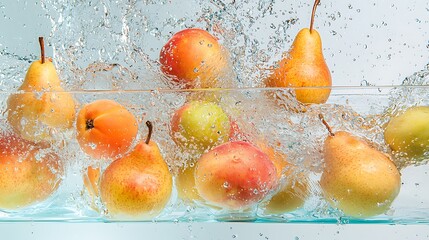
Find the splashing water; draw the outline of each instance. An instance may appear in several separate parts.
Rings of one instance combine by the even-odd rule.
[[[348,131],[371,142],[373,146],[384,152],[390,152],[383,139],[383,126],[394,116],[409,106],[428,105],[428,88],[417,86],[428,85],[429,75],[427,68],[405,79],[400,87],[377,87],[365,80],[360,87],[347,89],[335,88],[327,104],[307,106],[296,101],[293,91],[286,89],[263,89],[263,80],[288,48],[292,40],[290,29],[301,20],[298,16],[299,9],[309,7],[305,4],[295,4],[272,0],[256,1],[205,1],[201,0],[185,1],[120,1],[115,3],[106,0],[90,1],[42,0],[42,6],[50,20],[52,27],[49,39],[54,51],[54,59],[65,88],[70,91],[79,103],[78,109],[84,104],[101,98],[114,99],[128,108],[138,119],[140,128],[138,139],[144,139],[147,130],[143,128],[145,119],[155,122],[155,138],[172,172],[176,174],[181,167],[194,164],[190,159],[201,156],[188,155],[172,141],[170,120],[175,111],[189,99],[200,99],[207,94],[219,96],[219,103],[225,111],[246,132],[238,139],[253,142],[265,142],[276,151],[285,154],[289,163],[298,168],[297,172],[310,174],[309,196],[302,208],[294,212],[275,216],[269,216],[258,210],[258,219],[281,221],[337,220],[343,217],[340,212],[329,207],[325,200],[318,181],[324,166],[322,150],[323,142],[328,133],[318,117],[321,112],[335,131]],[[161,73],[158,60],[161,47],[177,31],[191,27],[206,29],[217,37],[230,54],[232,89],[194,91],[190,90],[169,90],[172,86],[168,78]],[[64,146],[56,146],[55,151],[61,154],[65,163],[65,170],[60,188],[48,200],[18,212],[5,212],[0,218],[25,219],[36,214],[45,219],[76,219],[97,220],[104,219],[106,210],[98,197],[94,201],[83,186],[82,176],[89,165],[99,166],[104,170],[110,162],[100,163],[91,159],[80,150],[73,133],[62,135]],[[32,60],[37,59],[36,55],[19,56],[0,50],[0,89],[2,113],[0,124],[2,133],[8,131],[6,117],[6,98],[21,84],[24,71]],[[212,213],[225,215],[225,211],[211,208],[209,204],[196,201],[190,204],[181,202],[174,191],[172,198],[157,220],[170,221],[208,220],[213,219]],[[327,15],[333,25],[342,16],[340,12],[334,12]],[[387,219],[394,219],[396,214],[391,212]],[[224,188],[230,188],[230,183],[224,182]],[[287,179],[287,174],[285,169],[282,178]],[[402,160],[398,159],[397,164],[402,166]],[[253,213],[249,219],[254,219]]]

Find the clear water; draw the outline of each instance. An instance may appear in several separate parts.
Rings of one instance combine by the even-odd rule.
[[[290,28],[299,20],[297,13],[310,6],[306,3],[296,5],[279,1],[124,1],[81,1],[43,0],[41,4],[52,24],[51,34],[47,38],[54,52],[54,59],[64,87],[78,102],[77,108],[96,99],[112,99],[122,104],[136,116],[139,122],[138,140],[145,138],[146,130],[144,123],[148,119],[155,124],[154,140],[158,142],[162,153],[172,173],[176,174],[181,166],[188,164],[187,156],[172,142],[170,120],[175,111],[190,98],[196,99],[213,92],[221,96],[220,104],[230,118],[238,121],[241,128],[249,130],[248,140],[262,139],[278,151],[287,155],[289,161],[309,176],[309,194],[303,207],[289,213],[270,215],[264,213],[263,202],[249,212],[233,212],[211,208],[201,202],[189,203],[180,200],[175,189],[169,202],[161,214],[151,221],[187,222],[202,221],[308,222],[347,223],[429,223],[428,167],[427,162],[408,162],[399,156],[394,157],[395,163],[401,168],[402,180],[401,191],[389,211],[382,215],[366,219],[349,218],[326,202],[320,189],[319,180],[323,166],[322,145],[327,133],[319,118],[319,112],[323,114],[335,131],[345,130],[373,142],[375,147],[384,152],[390,152],[383,139],[383,125],[405,108],[416,105],[428,105],[429,88],[425,86],[429,80],[429,70],[425,69],[405,78],[402,85],[391,87],[375,86],[364,79],[360,87],[334,87],[329,101],[322,105],[305,106],[296,102],[288,89],[261,89],[263,79],[291,42]],[[223,81],[229,89],[188,91],[173,89],[167,78],[160,73],[158,59],[161,46],[176,32],[187,27],[197,27],[206,29],[215,35],[231,54],[232,73]],[[44,201],[26,208],[12,211],[0,210],[0,221],[122,221],[109,217],[99,199],[93,200],[84,187],[82,177],[87,166],[100,164],[81,152],[75,137],[75,132],[58,136],[60,144],[54,148],[63,163],[65,174],[58,176],[62,183],[53,195]],[[35,54],[21,56],[3,51],[0,55],[0,74],[1,132],[9,131],[6,118],[6,99],[20,84],[30,62],[38,58]],[[324,24],[329,26],[342,17],[341,12],[333,12]],[[101,164],[104,169],[110,162]]]

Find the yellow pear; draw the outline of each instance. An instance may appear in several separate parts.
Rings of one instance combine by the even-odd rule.
[[[18,90],[19,92],[11,95],[7,101],[8,109],[8,120],[14,131],[22,137],[27,140],[36,142],[53,140],[53,137],[63,130],[71,128],[75,117],[75,103],[70,93],[65,92],[61,85],[55,68],[51,60],[46,61],[44,54],[44,43],[41,36],[39,40],[41,48],[41,59],[34,62],[30,65],[23,83]]]
[[[286,57],[281,60],[271,74],[266,80],[266,86],[271,87],[291,87],[296,88],[295,92],[297,100],[303,103],[325,103],[329,97],[331,90],[332,82],[331,75],[323,55],[321,38],[319,34],[313,27],[315,11],[320,0],[316,0],[314,4],[311,19],[310,28],[305,28],[299,31]]]
[[[150,140],[152,132],[152,124],[148,121],[149,134],[146,140],[139,143],[132,152],[122,158],[116,160],[109,165],[102,175],[100,182],[100,194],[102,202],[104,203],[109,213],[113,218],[122,219],[137,219],[141,220],[146,219],[150,219],[158,215],[164,209],[170,198],[172,190],[172,176],[166,163],[164,160],[156,143]]]
[[[399,193],[401,184],[400,174],[397,168],[387,155],[370,146],[367,142],[347,132],[342,131],[333,133],[329,126],[324,119],[322,115],[319,116],[328,129],[330,134],[326,139],[324,143],[324,153],[325,167],[321,177],[320,183],[326,197],[333,207],[340,209],[347,215],[359,218],[370,217],[384,213],[389,209],[391,204]]]
[[[409,108],[404,112],[392,118],[387,125],[384,132],[385,141],[395,153],[399,153],[404,155],[404,157],[410,158],[414,158],[418,160],[428,159],[425,153],[429,152],[429,126],[428,122],[429,116],[429,106],[418,106]]]

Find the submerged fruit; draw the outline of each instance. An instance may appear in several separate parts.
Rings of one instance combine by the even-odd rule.
[[[221,107],[215,103],[202,101],[191,101],[178,109],[172,117],[171,124],[172,137],[175,143],[184,149],[191,151],[202,152],[227,141],[229,137],[230,127],[230,122],[228,117]]]
[[[324,153],[325,167],[320,182],[322,188],[326,197],[332,206],[336,207],[341,210],[347,215],[360,218],[375,216],[386,212],[396,197],[399,193],[401,185],[401,179],[400,174],[394,163],[389,159],[387,155],[370,146],[366,142],[347,132],[342,131],[333,133],[325,121],[323,120],[330,132],[324,143]]]
[[[52,151],[41,146],[32,143],[13,135],[8,135],[0,134],[0,209],[9,209],[9,210],[21,208],[46,200],[58,187],[61,180],[62,167],[58,155]]]
[[[172,176],[166,163],[164,160],[156,143],[150,140],[152,131],[152,126],[150,122],[146,122],[149,128],[149,133],[146,140],[139,143],[132,152],[123,157],[111,163],[102,175],[100,183],[100,190],[101,198],[111,216],[120,219],[150,219],[156,216],[162,211],[169,200],[172,190]]]
[[[76,124],[77,130],[77,139],[82,150],[87,154],[96,159],[107,158],[114,158],[127,152],[137,135],[138,127],[137,121],[132,113],[128,111],[125,107],[114,101],[103,99],[102,100],[98,100],[83,106],[78,115]]]
[[[273,163],[265,153],[249,143],[240,141],[228,142],[218,146],[206,153],[198,160],[195,172],[195,182],[199,195],[210,204],[224,208],[236,210],[245,209],[253,206],[265,197],[273,188],[277,182],[277,170]]]
[[[387,125],[384,132],[384,137],[386,142],[395,153],[399,153],[404,157],[422,160],[429,157],[424,155],[429,152],[429,107],[426,106],[410,107],[404,112],[392,118]]]

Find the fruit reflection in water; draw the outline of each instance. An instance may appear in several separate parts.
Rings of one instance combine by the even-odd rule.
[[[52,151],[44,146],[34,144],[14,135],[6,134],[1,133],[0,138],[0,205],[0,209],[16,209],[24,207],[46,200],[57,188],[61,180],[62,168],[59,157]]]

